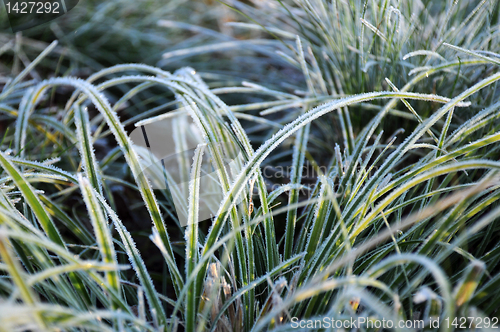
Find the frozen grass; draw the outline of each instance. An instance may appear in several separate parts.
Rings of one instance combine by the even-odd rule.
[[[500,246],[497,240],[500,230],[500,157],[499,22],[500,7],[495,0],[470,2],[297,0],[293,2],[257,1],[252,4],[234,1],[225,4],[244,16],[247,22],[231,25],[232,29],[260,30],[256,38],[241,40],[227,34],[223,46],[245,52],[244,62],[259,66],[277,66],[275,72],[259,69],[260,77],[231,87],[215,80],[217,76],[184,68],[172,72],[142,64],[117,65],[98,70],[85,80],[64,74],[48,79],[35,72],[41,64],[51,69],[49,58],[61,50],[53,43],[14,77],[1,76],[0,108],[2,133],[0,159],[0,239],[1,271],[0,331],[233,331],[292,330],[291,317],[307,319],[366,317],[396,321],[416,318],[428,324],[430,318],[499,317],[500,300]],[[199,210],[201,157],[209,151],[225,196],[215,217],[207,222],[180,227],[173,208],[172,192],[154,189],[141,174],[141,158],[128,136],[131,126],[189,114],[208,144],[198,146],[192,159],[182,161],[191,165],[188,219],[195,222]],[[161,26],[187,28],[215,39],[199,47],[181,44],[164,56],[165,61],[213,51],[222,34],[214,30],[162,21]],[[222,139],[245,153],[245,162],[234,178],[224,166],[222,151],[212,148]],[[291,166],[286,183],[273,183],[263,169]],[[317,176],[306,179],[303,167],[315,167]],[[5,50],[22,59],[19,49],[7,43]],[[237,77],[249,69],[236,66],[230,71]],[[161,256],[161,268],[150,263],[152,256]],[[181,143],[188,132],[180,130],[176,139]],[[144,233],[156,248],[144,245]],[[442,331],[456,329],[441,323]],[[138,215],[140,230],[132,223]]]

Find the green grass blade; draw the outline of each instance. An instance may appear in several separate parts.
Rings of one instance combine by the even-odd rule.
[[[186,275],[189,277],[193,272],[198,256],[198,217],[199,201],[200,179],[204,146],[199,144],[195,151],[189,184],[190,190],[188,216],[188,225],[186,229],[186,241],[188,245],[186,245]],[[190,283],[187,298],[187,303],[185,307],[186,327],[186,331],[194,332],[196,327],[196,314],[197,310],[196,305],[196,297],[197,293],[196,288],[196,283]]]
[[[118,265],[111,234],[105,217],[98,201],[93,193],[92,189],[93,185],[91,185],[89,180],[80,175],[79,174],[78,178],[83,198],[87,207],[99,248],[103,261],[107,264],[114,265]],[[109,285],[115,290],[117,294],[120,294],[119,274],[115,271],[106,272]]]

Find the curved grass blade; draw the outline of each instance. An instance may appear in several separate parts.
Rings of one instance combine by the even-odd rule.
[[[142,197],[153,222],[158,231],[163,243],[172,259],[175,262],[172,248],[166,227],[155,196],[151,187],[146,177],[142,172],[138,156],[132,147],[132,143],[125,130],[106,98],[100,94],[96,88],[87,82],[80,79],[71,78],[53,78],[39,84],[35,91],[41,92],[50,86],[67,85],[72,86],[81,91],[88,97],[104,117],[116,140],[121,148],[138,186]],[[170,271],[174,274],[177,267],[171,264],[168,264]],[[177,293],[183,287],[176,282],[174,285]]]

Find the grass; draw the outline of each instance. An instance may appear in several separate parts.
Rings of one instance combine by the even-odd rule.
[[[80,38],[64,34],[57,45],[34,29],[31,36],[0,34],[7,46],[1,47],[0,140],[0,293],[0,331],[232,331],[293,330],[298,319],[315,320],[421,320],[430,331],[434,320],[440,318],[440,331],[456,330],[468,318],[465,329],[473,330],[481,320],[484,328],[493,331],[500,303],[500,246],[498,242],[500,211],[500,106],[499,71],[500,7],[496,1],[332,1],[315,0],[196,3],[196,8],[210,8],[195,22],[164,20],[169,10],[183,18],[188,4],[173,2],[167,4],[149,3],[140,8],[125,0],[109,0],[91,10],[83,4],[74,15],[94,18],[81,27]],[[128,135],[133,129],[168,118],[185,124],[189,115],[195,127],[177,127],[175,143],[179,148],[196,133],[205,140],[190,155],[178,154],[182,164],[190,165],[187,207],[188,227],[181,227],[172,198],[183,190],[170,181],[168,190],[158,190],[142,173],[148,154],[134,145]],[[197,224],[203,203],[200,173],[208,154],[224,195],[213,218]],[[242,151],[245,160],[232,170],[224,166],[228,151],[219,147],[221,142],[230,151]],[[91,36],[116,26],[127,27],[104,35],[101,43],[94,43]],[[73,23],[61,20],[49,26],[54,31],[70,29]],[[130,15],[104,16],[114,8],[130,9]],[[269,175],[268,170],[287,169],[284,181]],[[113,50],[113,33],[130,42]],[[311,325],[304,330],[335,330]],[[231,12],[230,20],[218,13]],[[361,330],[378,330],[366,325]],[[138,14],[148,12],[147,20]]]

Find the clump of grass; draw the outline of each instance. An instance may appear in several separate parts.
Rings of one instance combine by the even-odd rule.
[[[0,252],[2,263],[0,326],[3,330],[126,331],[232,331],[293,330],[292,318],[341,320],[362,317],[393,321],[420,319],[427,327],[432,318],[498,317],[500,249],[497,243],[500,189],[500,126],[498,32],[498,3],[485,0],[476,4],[375,1],[328,2],[299,0],[292,4],[272,1],[228,4],[257,24],[241,24],[237,27],[259,29],[278,39],[227,41],[229,48],[245,43],[255,64],[265,65],[274,51],[290,65],[279,67],[280,72],[295,68],[297,82],[278,82],[270,75],[241,86],[206,85],[201,75],[188,67],[171,72],[143,64],[116,65],[98,71],[85,80],[68,76],[30,80],[26,79],[57,45],[52,44],[17,76],[4,80],[0,108],[6,129],[0,144]],[[141,172],[143,159],[128,137],[128,128],[159,119],[164,116],[191,116],[208,145],[197,147],[193,159],[182,161],[191,165],[187,228],[179,227],[170,191],[154,189]],[[196,224],[200,203],[200,167],[205,148],[210,152],[224,195],[217,214],[207,223]],[[222,153],[213,147],[221,139],[244,152],[245,160],[234,180],[223,166]],[[290,182],[269,188],[270,180],[262,168],[291,165]],[[124,211],[142,217],[141,232],[130,231],[130,220],[124,220]],[[400,139],[383,133],[388,123],[404,123],[407,132],[398,131]],[[311,183],[304,182],[302,171],[308,162],[318,173]],[[148,263],[151,255],[161,256],[164,274],[157,280],[158,269]],[[225,103],[228,93],[252,99],[252,103]],[[139,115],[124,112],[137,103],[147,111]],[[145,251],[144,231],[156,248]],[[160,93],[153,109],[145,100]],[[185,56],[213,49],[186,49]],[[179,130],[178,143],[189,133]],[[134,201],[125,208],[120,205],[131,197]],[[441,325],[443,331],[454,327]]]

